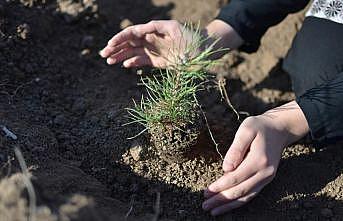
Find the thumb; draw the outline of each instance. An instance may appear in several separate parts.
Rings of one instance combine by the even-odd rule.
[[[236,133],[234,140],[231,145],[228,151],[227,152],[223,162],[223,168],[224,172],[228,172],[232,171],[238,167],[243,160],[246,153],[248,149],[249,149],[252,142],[255,138],[257,134],[256,131],[253,130],[246,126],[242,125],[241,125]]]

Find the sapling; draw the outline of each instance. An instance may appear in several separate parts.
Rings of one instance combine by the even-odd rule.
[[[167,69],[163,69],[158,70],[158,74],[150,77],[141,78],[141,82],[146,90],[146,96],[142,96],[139,103],[134,101],[134,108],[127,108],[130,122],[126,124],[140,124],[145,128],[133,138],[134,138],[146,132],[150,135],[150,141],[155,146],[156,152],[163,159],[170,162],[179,162],[184,160],[183,154],[195,143],[204,125],[204,121],[200,106],[197,99],[197,92],[201,90],[203,85],[208,77],[207,72],[208,68],[217,63],[209,58],[214,54],[224,49],[214,49],[218,40],[206,45],[210,39],[201,35],[199,26],[195,28],[191,25],[185,25],[181,31],[182,35],[180,42],[177,46],[170,49],[170,53],[167,59],[170,64]]]

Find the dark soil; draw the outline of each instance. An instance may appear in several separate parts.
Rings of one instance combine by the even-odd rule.
[[[197,144],[187,156],[187,160],[180,164],[171,164],[159,159],[142,138],[131,140],[126,139],[142,129],[122,126],[127,120],[124,108],[132,105],[131,98],[138,99],[143,89],[137,85],[139,78],[134,70],[125,70],[120,65],[109,68],[97,53],[111,36],[124,26],[146,22],[152,19],[175,19],[208,22],[214,17],[218,9],[226,1],[184,0],[81,0],[0,0],[0,123],[18,136],[15,141],[0,131],[0,220],[23,220],[27,213],[27,193],[23,184],[19,166],[12,148],[19,147],[33,176],[33,182],[37,196],[37,220],[154,220],[154,214],[159,213],[162,220],[343,220],[343,159],[343,151],[339,144],[332,147],[313,147],[307,144],[296,144],[286,149],[276,178],[259,196],[246,206],[222,217],[214,219],[201,210],[202,190],[222,174],[220,157],[206,132],[202,133]],[[235,52],[225,57],[221,66],[212,71],[227,78],[227,88],[234,104],[240,111],[256,114],[294,98],[287,75],[281,70],[280,65],[294,35],[301,24],[303,12],[289,17],[281,24],[269,31],[259,51],[251,55]],[[199,96],[221,151],[224,155],[237,129],[238,123],[235,116],[221,99],[220,94],[213,86]],[[159,195],[161,204],[157,211],[155,204]]]

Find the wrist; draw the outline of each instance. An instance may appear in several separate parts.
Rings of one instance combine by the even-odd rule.
[[[298,104],[294,101],[293,101],[286,104],[268,111],[262,115],[270,117],[276,121],[278,129],[283,132],[286,137],[286,146],[304,137],[309,131],[309,126],[305,116]]]
[[[211,44],[218,39],[220,39],[219,40],[216,45],[216,49],[223,48],[232,49],[236,49],[240,47],[244,42],[243,40],[235,30],[228,24],[221,20],[216,19],[209,24],[208,24],[206,28],[202,31],[203,35],[209,39],[207,45]]]

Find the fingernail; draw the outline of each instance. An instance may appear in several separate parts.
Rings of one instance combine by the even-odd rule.
[[[125,68],[129,67],[129,62],[125,61],[124,60],[123,65]]]
[[[110,58],[108,58],[107,61],[108,64],[111,65],[116,63],[116,59]]]
[[[100,52],[101,56],[106,57],[108,56],[108,53],[106,48],[103,48]]]

